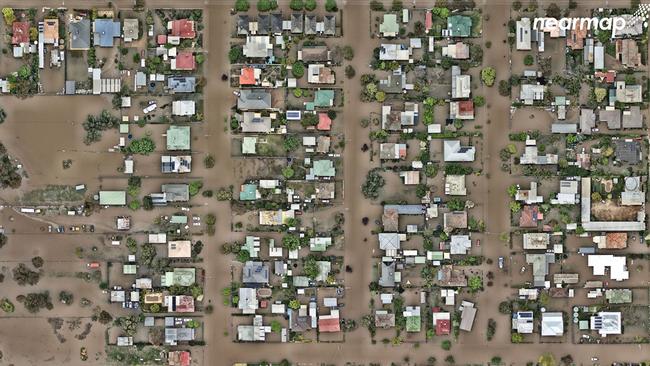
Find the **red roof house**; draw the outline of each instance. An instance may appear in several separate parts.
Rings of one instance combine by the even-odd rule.
[[[320,332],[339,332],[340,330],[340,324],[339,319],[338,317],[332,318],[325,318],[321,317],[318,322],[318,328]]]
[[[12,44],[17,45],[23,43],[30,43],[30,33],[29,35],[30,23],[28,22],[19,22],[15,21],[12,25]]]
[[[427,12],[426,10],[425,23],[425,31],[428,33],[430,29],[431,29],[433,24],[432,19],[432,14],[430,10],[428,10]]]
[[[328,113],[319,113],[319,121],[317,125],[317,129],[323,131],[329,131],[331,128],[332,121],[327,114]]]
[[[175,67],[172,67],[172,69],[177,70],[194,70],[196,66],[195,57],[191,51],[179,51],[175,59]]]
[[[256,85],[255,70],[253,67],[245,67],[241,69],[241,72],[239,80],[240,85]]]
[[[180,295],[175,297],[174,302],[175,300],[175,311],[178,312],[194,312],[195,310],[194,303],[194,299],[192,296],[184,295]]]
[[[182,19],[178,20],[174,20],[169,22],[168,26],[169,34],[172,36],[183,38],[195,38],[196,34],[194,25],[194,21],[186,19]]]
[[[161,34],[157,36],[157,42],[159,45],[163,45],[167,43],[167,35]]]
[[[172,351],[168,353],[168,357],[169,365],[172,366],[190,366],[191,362],[191,355],[189,351]]]
[[[446,319],[437,319],[436,322],[436,335],[440,336],[441,335],[449,335],[451,330],[451,324],[450,320]]]

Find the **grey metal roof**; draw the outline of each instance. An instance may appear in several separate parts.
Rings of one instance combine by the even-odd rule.
[[[324,18],[324,34],[327,35],[335,35],[336,31],[336,17],[333,15],[326,15]]]
[[[165,197],[167,202],[184,202],[189,200],[189,186],[186,184],[163,184],[161,188],[163,193],[165,193]]]
[[[242,283],[265,284],[269,282],[269,268],[264,263],[260,262],[247,261],[244,266],[242,273]]]
[[[264,35],[269,34],[271,27],[271,19],[270,15],[266,14],[261,14],[259,15],[258,24],[258,34]]]
[[[69,23],[70,41],[70,48],[82,50],[90,48],[90,19],[80,19],[82,20],[72,21]]]
[[[291,32],[294,33],[303,33],[303,20],[304,18],[302,13],[293,13],[291,16]]]
[[[274,13],[276,14],[271,14],[271,32],[275,34],[279,34],[282,33],[282,25],[283,21],[281,13]]]
[[[317,23],[316,16],[314,15],[309,15],[305,16],[305,24],[304,33],[309,35],[316,34],[317,28]]]
[[[641,160],[641,149],[640,145],[638,141],[634,141],[616,140],[616,159],[633,164],[638,164]]]
[[[239,15],[237,19],[237,34],[240,35],[247,35],[249,31],[249,23],[250,21],[248,15]]]
[[[396,210],[398,214],[411,215],[420,215],[424,213],[424,209],[422,205],[420,204],[412,204],[410,205],[385,205],[384,208],[384,212],[387,210],[392,210],[390,209]]]
[[[111,19],[96,19],[94,22],[94,44],[103,47],[113,47],[113,39],[121,36],[121,27],[119,21],[114,21]]]
[[[167,87],[175,92],[182,93],[191,93],[195,92],[196,82],[196,77],[172,76],[168,78]]]
[[[267,91],[263,90],[253,89],[244,89],[240,91],[240,95],[237,101],[238,109],[245,110],[252,110],[271,109],[271,93]]]

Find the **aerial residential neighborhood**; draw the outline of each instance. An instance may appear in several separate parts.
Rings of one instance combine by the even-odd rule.
[[[424,0],[349,1],[329,0],[121,0],[1,1],[0,121],[0,364],[15,365],[433,366],[438,365],[650,365],[650,232],[648,228],[650,69],[648,65],[650,5],[635,1],[526,0],[522,1]]]

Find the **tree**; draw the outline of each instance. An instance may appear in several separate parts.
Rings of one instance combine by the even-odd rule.
[[[604,88],[595,88],[594,91],[595,100],[599,103],[600,103],[603,101],[607,94],[607,90]]]
[[[371,10],[376,11],[384,11],[384,7],[383,3],[377,0],[373,0],[370,2],[370,6]]]
[[[302,78],[304,74],[304,65],[301,61],[297,61],[293,64],[292,69],[292,75],[296,78]]]
[[[314,0],[305,0],[304,6],[305,10],[310,11],[312,11],[316,9],[317,5],[316,1]]]
[[[481,78],[483,82],[484,82],[486,86],[491,86],[494,84],[496,76],[496,70],[492,67],[486,67],[481,70]]]
[[[523,342],[524,338],[522,334],[518,333],[512,333],[511,336],[511,343],[519,343]]]
[[[148,135],[140,139],[133,139],[127,150],[129,153],[134,154],[148,155],[154,151],[155,151],[155,143]]]
[[[291,9],[295,11],[299,11],[303,10],[304,6],[303,0],[291,0],[289,5]]]
[[[44,262],[43,258],[39,256],[35,256],[37,257],[33,257],[31,261],[32,261],[33,266],[36,268],[40,268],[43,266]]]
[[[257,10],[261,12],[265,12],[271,10],[271,1],[269,0],[258,0],[257,5]]]
[[[113,318],[112,318],[111,314],[104,310],[103,310],[99,313],[98,320],[101,324],[107,324],[111,322]]]
[[[35,271],[30,270],[25,264],[21,263],[13,269],[13,277],[17,284],[21,286],[28,285],[35,285],[39,282],[40,278],[40,273]]]
[[[524,65],[529,66],[533,65],[534,61],[534,57],[530,54],[529,54],[524,57]]]
[[[458,198],[454,197],[447,202],[447,207],[452,211],[461,211],[465,209],[465,202],[462,200]]]
[[[498,90],[500,95],[503,96],[509,96],[511,93],[511,87],[509,81],[505,80],[501,80],[499,83]]]
[[[284,248],[291,251],[299,249],[301,245],[300,240],[300,239],[297,235],[293,234],[288,234],[283,237],[282,242]]]
[[[73,295],[71,292],[65,291],[61,291],[59,294],[59,301],[64,304],[69,305],[71,305],[73,302]]]
[[[393,0],[391,7],[391,10],[395,12],[401,12],[403,8],[403,4],[401,0]]]
[[[157,254],[157,253],[156,249],[154,245],[150,243],[146,243],[142,245],[140,259],[145,265],[150,266],[153,262]]]
[[[230,63],[234,64],[242,61],[246,61],[243,53],[243,47],[241,46],[232,46],[228,54]]]
[[[379,192],[381,188],[385,185],[385,180],[376,170],[372,170],[367,173],[366,179],[362,186],[362,192],[365,198],[372,199],[377,199],[379,196]]]
[[[23,304],[28,312],[33,313],[37,313],[41,308],[45,308],[49,310],[53,309],[53,305],[51,302],[50,296],[48,291],[37,293],[30,293],[25,296],[24,295]]]
[[[303,271],[306,276],[313,280],[314,279],[320,274],[320,267],[315,259],[316,258],[310,257],[303,264]]]
[[[4,299],[0,300],[0,308],[6,313],[13,313],[15,309],[15,307],[13,303],[8,299],[6,298],[2,298]]]
[[[495,365],[500,365],[502,362],[502,358],[498,356],[493,356],[490,362],[490,364]]]
[[[515,201],[511,201],[509,205],[510,209],[512,213],[516,213],[520,211],[521,209],[521,205],[519,202]]]
[[[471,276],[468,280],[468,286],[470,290],[470,292],[478,292],[478,291],[483,289],[483,280],[481,276]]]
[[[545,353],[539,357],[538,364],[538,366],[555,366],[556,364],[553,354],[549,353]]]
[[[301,305],[299,301],[295,299],[293,299],[289,301],[288,307],[294,310],[295,310],[299,309]]]
[[[193,181],[189,183],[189,194],[191,197],[194,196],[199,193],[199,192],[203,186],[203,182],[201,181]]]
[[[522,8],[522,3],[519,1],[514,1],[512,4],[512,6],[513,10],[518,11]]]
[[[326,0],[325,3],[325,7],[326,11],[330,12],[334,12],[338,11],[336,0]]]
[[[513,184],[509,186],[507,190],[509,196],[513,198],[514,198],[516,194],[519,189],[516,184]]]
[[[381,91],[379,91],[375,93],[375,97],[376,101],[381,103],[382,102],[384,101],[386,97],[385,92]]]
[[[441,346],[443,350],[448,351],[451,349],[452,345],[451,341],[446,339],[442,341]]]
[[[2,11],[5,22],[8,27],[11,27],[16,18],[14,14],[14,10],[11,8],[3,8]]]
[[[0,108],[0,124],[5,122],[7,115],[6,111],[2,108]]]
[[[549,17],[559,19],[562,17],[562,11],[557,4],[553,3],[552,3],[547,7],[546,12],[547,17]]]
[[[250,254],[248,250],[242,249],[237,253],[237,259],[238,261],[243,263],[249,260],[250,260]]]
[[[473,98],[473,102],[475,107],[481,107],[485,105],[485,98],[482,96],[474,96]]]
[[[354,50],[351,46],[347,45],[345,46],[343,46],[341,50],[343,57],[345,60],[350,61],[354,58]]]
[[[416,188],[416,193],[417,197],[421,198],[425,197],[429,190],[427,185],[425,184],[419,184]]]
[[[345,74],[348,79],[350,79],[354,77],[356,73],[356,72],[353,66],[351,65],[347,65],[345,69]]]
[[[236,0],[235,7],[236,11],[241,12],[245,12],[249,10],[250,6],[248,0]]]
[[[283,143],[284,149],[288,152],[296,150],[300,147],[301,144],[299,138],[294,135],[287,135],[284,140]]]

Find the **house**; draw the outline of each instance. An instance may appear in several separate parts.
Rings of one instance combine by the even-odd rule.
[[[625,25],[621,30],[617,27],[613,27],[612,32],[612,38],[633,38],[642,35],[644,31],[643,21],[638,21],[635,15],[631,14],[622,14],[617,16],[621,17],[625,21],[624,24]]]
[[[557,154],[553,154],[539,155],[537,144],[531,146],[529,145],[526,146],[523,154],[520,158],[520,165],[553,165],[558,164],[559,158]]]
[[[380,249],[386,251],[386,256],[394,256],[401,247],[401,238],[399,233],[378,233],[379,247]]]
[[[174,151],[183,151],[190,150],[191,146],[190,131],[190,126],[184,126],[172,125],[167,128],[166,134],[166,144],[167,150]]]
[[[451,314],[448,312],[442,312],[439,308],[435,307],[432,310],[432,320],[436,335],[439,336],[447,335],[451,334]],[[442,291],[447,291],[446,289]]]
[[[629,272],[627,269],[626,260],[626,256],[602,255],[596,255],[588,255],[588,266],[592,268],[594,276],[605,276],[609,269],[609,279],[620,282],[629,279]]]
[[[520,99],[524,104],[529,105],[533,105],[535,101],[540,101],[544,99],[545,87],[544,85],[534,84],[536,85],[530,84],[522,84],[520,88]]]
[[[242,270],[242,282],[246,284],[261,285],[265,285],[269,283],[269,267],[262,262],[247,261],[244,266]]]
[[[569,33],[566,39],[567,46],[573,50],[579,50],[584,48],[584,42],[588,32],[588,26],[582,22],[577,22],[575,27],[569,30]]]
[[[253,319],[253,325],[237,325],[237,340],[241,342],[266,342],[266,333],[271,333],[271,326],[263,326],[263,319],[262,315],[256,315]]]
[[[291,218],[294,218],[294,210],[281,211],[283,210],[279,210],[275,211],[259,211],[259,224],[269,226],[277,226],[282,225],[286,222]]]
[[[394,287],[396,283],[396,277],[399,274],[395,272],[396,264],[394,259],[390,257],[383,257],[381,263],[381,270],[380,277],[378,281],[379,285],[383,287]]]
[[[173,37],[177,37],[183,39],[190,39],[196,37],[195,25],[194,21],[186,19],[180,19],[176,20],[168,21],[167,25],[168,35]]]
[[[336,19],[335,15],[334,15],[329,14],[324,16],[323,27],[323,34],[328,36],[332,36],[336,35]]]
[[[451,73],[452,77],[451,94],[452,99],[465,99],[470,97],[471,89],[471,75],[461,75],[461,70],[459,66],[453,64]]]
[[[449,120],[470,120],[474,119],[474,104],[472,100],[464,100],[462,101],[451,101],[449,105],[450,106],[449,113]]]
[[[605,298],[609,304],[628,304],[632,303],[632,298],[633,294],[631,289],[606,289],[605,292]]]
[[[260,113],[254,112],[243,112],[243,119],[240,125],[242,132],[249,133],[267,133],[272,131],[272,121],[271,117],[264,116]]]
[[[532,311],[517,311],[512,314],[512,329],[517,331],[517,333],[522,334],[532,334],[534,326],[534,319]]]
[[[444,155],[444,162],[470,162],[474,161],[475,157],[475,147],[471,146],[462,146],[460,140],[444,140],[444,147],[443,151]]]
[[[578,200],[578,188],[579,184],[577,180],[560,180],[560,190],[556,197],[556,198],[550,200],[550,203],[554,205],[572,205],[577,204]]]
[[[315,92],[314,103],[314,107],[319,107],[323,108],[332,107],[334,103],[333,104],[334,98],[334,90],[318,90]]]
[[[623,162],[628,163],[634,165],[638,164],[642,159],[642,155],[641,146],[639,141],[627,139],[623,140],[615,140],[616,149],[615,154],[617,160]]]
[[[90,49],[90,32],[91,24],[89,19],[83,18],[78,18],[70,21],[68,26],[70,35],[69,39],[70,39],[69,49],[75,51],[82,50],[86,50]]]
[[[59,45],[59,18],[49,19],[45,18],[43,22],[43,43],[46,44]]]
[[[257,298],[257,292],[255,288],[250,288],[240,287],[238,291],[239,297],[238,303],[238,307],[242,312],[244,314],[254,314],[259,307],[259,302]]]
[[[563,312],[542,312],[541,336],[563,336],[564,332],[564,327]]]
[[[467,229],[467,211],[454,211],[452,212],[445,212],[443,218],[445,231],[450,231],[454,229]]]
[[[335,84],[335,75],[332,69],[322,64],[310,64],[308,67],[308,83],[319,84]]]
[[[469,235],[452,235],[450,242],[450,254],[455,255],[466,255],[471,248],[471,240]]]
[[[124,19],[122,27],[122,31],[123,37],[125,42],[131,42],[135,40],[139,39],[139,20],[136,18],[127,18],[129,19]]]
[[[176,240],[174,241],[170,241],[167,243],[168,247],[168,251],[167,258],[191,258],[192,254],[192,245],[190,240]]]
[[[189,342],[195,339],[195,328],[183,328],[165,327],[165,344],[167,345],[174,346],[178,345],[178,342]]]
[[[622,206],[640,206],[644,205],[645,201],[645,194],[642,189],[643,184],[640,176],[633,176],[631,177],[624,177],[624,190],[621,194],[621,202],[620,202]]]
[[[317,62],[329,62],[331,59],[331,53],[327,47],[328,46],[305,46],[300,50],[298,50],[298,60],[308,63]]]
[[[192,51],[179,51],[176,56],[176,57],[171,59],[170,64],[171,62],[171,70],[182,71],[193,71],[196,67],[196,62],[195,57]]]
[[[525,256],[526,263],[531,264],[533,269],[533,286],[538,287],[545,287],[546,277],[549,272],[549,265],[555,262],[555,255],[552,253],[527,253]]]
[[[465,175],[456,175],[450,174],[445,176],[445,194],[452,196],[463,196],[467,195],[466,182]]]
[[[30,43],[30,22],[24,21],[26,22],[13,21],[12,26],[11,43],[14,45],[21,45]]]
[[[446,36],[453,37],[470,37],[471,33],[472,25],[472,20],[469,16],[457,15],[452,15],[447,18],[447,23]]]
[[[473,303],[467,301],[463,301],[461,307],[462,308],[461,313],[461,320],[459,328],[464,331],[471,332],[473,325],[474,320],[476,316],[477,310]]]
[[[604,63],[605,47],[601,44],[603,43],[598,42],[594,47],[594,70],[603,70],[604,68]]]
[[[191,366],[191,355],[189,351],[169,351],[167,354],[167,358],[168,366]]]
[[[326,113],[318,113],[318,123],[316,127],[317,130],[322,131],[330,131],[331,129],[332,121],[328,114]]]
[[[643,116],[641,113],[639,106],[631,106],[628,110],[624,110],[622,114],[622,127],[625,129],[639,129],[643,127]]]
[[[593,242],[597,245],[598,249],[623,249],[627,247],[627,233],[623,232],[606,233],[605,235],[593,236]]]
[[[319,332],[329,332],[327,333],[336,332],[341,332],[340,323],[340,317],[338,309],[332,309],[330,315],[318,315],[318,328]]]
[[[531,23],[530,18],[525,17],[520,19],[520,20],[516,22],[516,50],[531,50]]]
[[[529,204],[542,203],[544,197],[537,194],[538,190],[537,191],[538,183],[534,181],[530,183],[530,189],[526,190],[518,188],[515,194],[514,200],[521,201],[525,203],[531,205]]]
[[[621,103],[642,103],[642,85],[626,85],[626,81],[617,81],[615,84],[615,100]]]
[[[100,19],[95,20],[93,24],[94,44],[95,46],[106,47],[113,47],[114,38],[118,38],[121,37],[121,26],[119,21],[114,21],[111,19]]]
[[[250,66],[246,66],[241,68],[240,72],[239,81],[240,86],[251,86],[258,85],[260,82],[261,73],[261,69]]]
[[[393,44],[383,43],[380,45],[379,60],[386,61],[409,61],[411,54],[409,47],[403,44]]]
[[[453,268],[453,265],[442,265],[437,275],[437,279],[439,287],[467,287],[467,278],[463,270]]]
[[[406,328],[405,326],[407,332],[421,332],[421,310],[420,306],[406,306],[404,312],[403,310],[403,315],[406,321]]]
[[[179,295],[175,296],[164,296],[164,305],[167,309],[168,312],[176,312],[187,313],[195,311],[194,300],[193,296],[187,295]]]
[[[291,16],[291,33],[295,33],[294,34],[298,33],[303,33],[303,29],[304,17],[303,13],[292,13]]]
[[[397,22],[397,16],[398,15],[394,14],[387,13],[383,15],[383,20],[380,24],[379,31],[383,37],[396,37],[399,32],[399,26]]]
[[[627,67],[634,68],[642,66],[641,56],[636,40],[632,39],[617,39],[615,43],[615,47],[616,56],[617,60]]]
[[[465,60],[470,58],[470,49],[469,45],[461,42],[457,42],[455,43],[451,43],[442,47],[442,57],[448,57],[455,60]]]
[[[393,328],[395,325],[395,314],[389,313],[385,310],[375,310],[375,326],[378,328],[384,328],[382,329]]]
[[[550,243],[550,234],[546,233],[523,233],[523,250],[546,250]]]
[[[246,42],[243,48],[243,53],[245,57],[252,58],[264,58],[272,56],[273,50],[273,45],[269,36],[247,36]]]
[[[606,312],[602,311],[597,313],[597,315],[592,315],[590,318],[590,329],[598,332],[602,337],[606,337],[608,335],[618,335],[622,334],[622,329],[621,312]]]
[[[258,190],[257,187],[258,188],[256,184],[244,184],[240,186],[239,199],[241,201],[253,201],[261,198],[261,194]]]
[[[196,105],[195,101],[191,100],[178,100],[172,102],[172,116],[194,116],[196,113]]]
[[[99,204],[102,206],[122,206],[126,205],[126,191],[99,191]]]
[[[184,184],[178,183],[180,184],[165,184],[161,185],[161,191],[162,189],[163,196],[165,203],[172,202],[185,202],[189,201],[189,184]]]
[[[318,178],[331,178],[335,177],[336,173],[336,169],[335,169],[333,161],[329,160],[315,160],[312,167],[310,168],[306,179],[309,180],[314,180]]]
[[[196,268],[175,268],[171,271],[166,271],[161,277],[161,287],[182,286],[186,287],[193,285],[196,281]]]
[[[316,17],[315,15],[305,15],[304,20],[304,33],[307,35],[314,35],[318,32],[318,27]]]
[[[196,90],[196,78],[192,76],[191,77],[179,76],[172,76],[167,79],[167,88],[174,93],[194,93]]]
[[[592,109],[582,108],[580,111],[580,131],[584,134],[590,135],[592,133],[592,129],[594,129],[596,125],[596,115]]]
[[[406,158],[406,144],[394,143],[380,143],[380,160],[402,160]]]
[[[161,173],[187,173],[191,172],[191,163],[192,159],[191,155],[172,156],[168,155],[161,155]]]
[[[271,99],[271,93],[265,90],[257,89],[242,89],[237,100],[237,108],[240,110],[264,110],[272,108]]]
[[[607,122],[607,128],[611,130],[617,129],[621,129],[621,112],[620,110],[610,106],[608,106],[603,109],[598,110],[598,122]]]
[[[283,23],[282,14],[280,13],[274,13],[272,14],[271,15],[271,33],[275,35],[281,35],[283,30]]]

